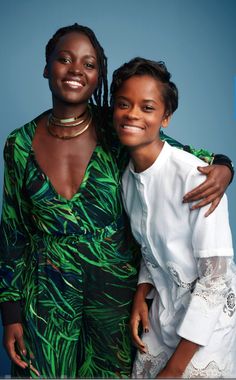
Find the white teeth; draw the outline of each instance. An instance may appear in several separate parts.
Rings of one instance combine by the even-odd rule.
[[[143,128],[135,126],[125,125],[121,126],[124,128],[122,129],[128,129],[126,130],[135,131],[133,132],[138,131],[139,132],[143,130]]]
[[[78,87],[82,87],[83,86],[80,82],[76,81],[66,81],[64,82],[72,86]]]

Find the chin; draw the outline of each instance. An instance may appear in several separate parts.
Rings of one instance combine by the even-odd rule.
[[[127,140],[128,139],[120,139],[121,144],[127,147],[128,148],[135,148],[140,145],[136,142]]]
[[[116,132],[118,136],[119,140],[121,144],[127,147],[134,147],[140,144],[139,140],[138,142],[135,136],[131,136],[123,133],[120,133],[120,131],[116,129]]]

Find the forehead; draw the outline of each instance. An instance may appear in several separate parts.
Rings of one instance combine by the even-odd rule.
[[[161,82],[156,78],[150,75],[146,74],[144,75],[135,75],[123,81],[123,82],[117,92],[118,95],[122,95],[125,93],[133,92],[136,96],[142,96],[144,97],[149,94],[152,94],[152,96],[162,96],[162,92],[163,86]]]
[[[79,32],[73,31],[75,32],[70,32],[60,37],[55,46],[54,51],[66,50],[82,48],[86,49],[96,56],[96,51],[91,42],[88,36],[81,32]]]

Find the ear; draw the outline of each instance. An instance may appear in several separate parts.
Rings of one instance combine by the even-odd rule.
[[[46,65],[43,72],[43,76],[44,78],[48,78],[48,69],[47,65]]]
[[[173,115],[164,115],[163,119],[162,120],[162,124],[161,124],[163,128],[167,128],[171,119],[171,116]]]

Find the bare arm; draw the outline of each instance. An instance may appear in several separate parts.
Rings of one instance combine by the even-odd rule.
[[[139,329],[140,324],[144,332],[149,332],[148,307],[145,299],[147,295],[153,287],[150,283],[143,283],[138,286],[134,298],[130,321],[131,335],[134,343],[141,352],[146,352],[146,347],[145,345],[139,336]]]
[[[158,374],[157,378],[175,378],[182,377],[183,374],[185,369],[192,358],[200,346],[195,343],[194,343],[182,338],[175,351],[167,363],[167,364],[163,370]]]

